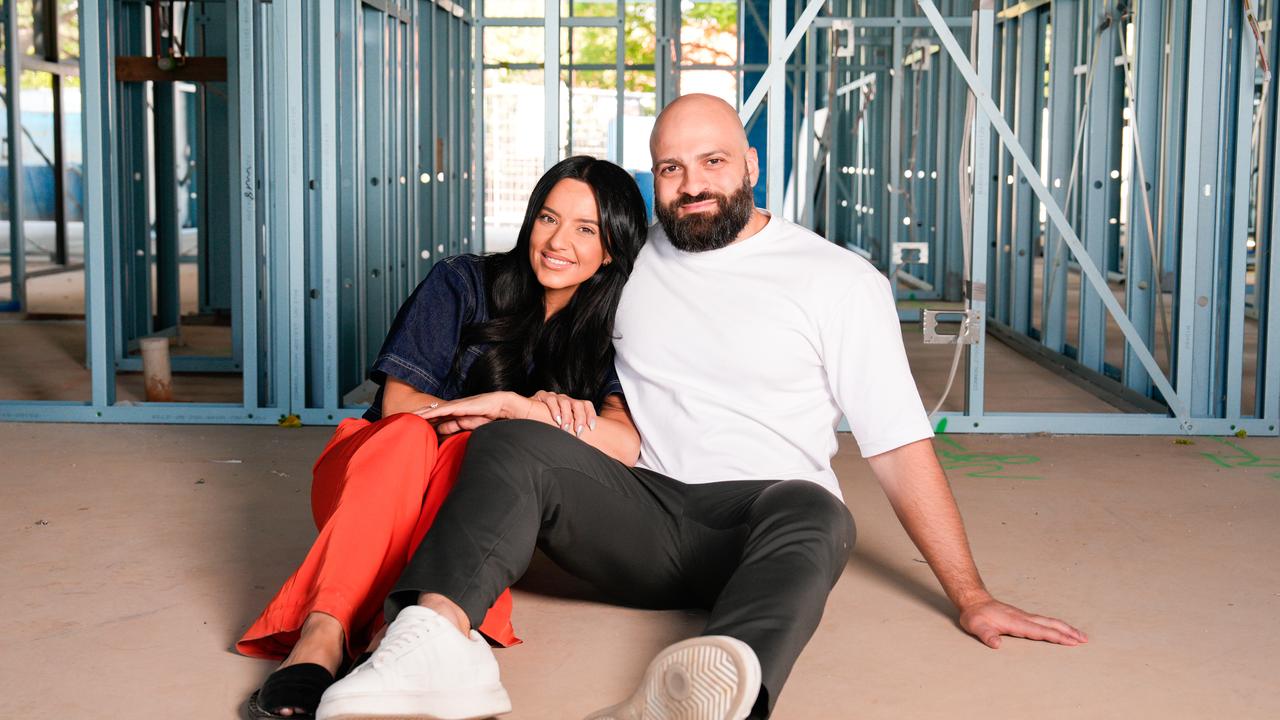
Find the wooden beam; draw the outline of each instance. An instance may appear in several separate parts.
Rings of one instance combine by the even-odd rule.
[[[190,57],[180,60],[176,60],[146,56],[136,57],[121,56],[116,58],[116,78],[122,82],[225,82],[227,78],[227,62],[225,57]],[[173,64],[172,69],[161,69],[161,61]]]

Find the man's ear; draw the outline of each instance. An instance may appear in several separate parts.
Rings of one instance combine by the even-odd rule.
[[[759,164],[757,150],[753,147],[749,147],[745,155],[747,168],[747,177],[751,186],[754,188],[759,178]]]

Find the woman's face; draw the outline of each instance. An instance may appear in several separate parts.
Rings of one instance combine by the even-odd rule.
[[[595,274],[602,264],[610,261],[604,246],[595,196],[590,186],[581,180],[563,179],[554,186],[536,215],[530,238],[530,261],[539,282],[549,292],[562,296],[561,302],[566,302],[580,284]]]

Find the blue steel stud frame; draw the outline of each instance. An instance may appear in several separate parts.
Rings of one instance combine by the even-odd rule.
[[[1270,418],[1280,417],[1280,216],[1274,211],[1265,213],[1260,210],[1257,215],[1257,300],[1259,333],[1254,415]],[[1272,208],[1280,207],[1280,179],[1276,176],[1280,168],[1280,104],[1273,99],[1262,110],[1266,113],[1257,163],[1260,169],[1258,197]],[[1270,65],[1273,69],[1280,66],[1280,45],[1275,41],[1277,24],[1280,20],[1280,3],[1270,2],[1270,27],[1268,48]]]
[[[1249,199],[1230,190],[1249,182],[1250,144],[1237,141],[1248,131],[1255,80],[1242,69],[1252,57],[1252,39],[1227,44],[1208,68],[1222,68],[1218,99],[1194,107],[1215,127],[1209,143],[1202,132],[1162,134],[1178,141],[1159,143],[1160,132],[1191,109],[1184,99],[1204,94],[1181,79],[1177,67],[1189,67],[1198,41],[1175,38],[1153,10],[1129,9],[1110,0],[1061,0],[1033,3],[976,2],[979,38],[976,71],[964,58],[934,2],[917,2],[958,66],[981,109],[975,122],[974,177],[985,178],[984,158],[1000,157],[1007,168],[991,183],[975,181],[973,215],[975,247],[986,248],[996,226],[1007,240],[992,274],[981,251],[974,253],[967,303],[976,310],[997,296],[1013,331],[1090,361],[1099,377],[1120,377],[1133,389],[1168,402],[1170,413],[1133,412],[1087,415],[1052,413],[984,413],[982,345],[971,347],[967,412],[947,414],[950,430],[964,432],[1019,431],[1214,434],[1242,430],[1275,436],[1278,418],[1263,386],[1276,359],[1263,349],[1275,321],[1260,308],[1258,413],[1245,417],[1239,406],[1244,308],[1243,241]],[[1211,358],[1208,378],[1217,378],[1218,407],[1192,409],[1178,394],[1155,356],[1160,347],[1156,280],[1172,269],[1174,282],[1195,283],[1194,277],[1167,265],[1171,257],[1195,268],[1187,253],[1198,250],[1213,257],[1219,269],[1201,282],[1218,300],[1195,294],[1196,307],[1209,307],[1221,333],[1201,342],[1185,332],[1174,335]],[[827,207],[813,209],[836,241],[870,246],[844,231],[846,208],[838,204],[853,186],[853,205],[893,203],[890,193],[857,194],[864,162],[884,170],[894,160],[879,149],[904,145],[893,137],[898,120],[887,108],[870,114],[868,159],[851,151],[863,143],[864,130],[858,127],[851,143],[835,140],[832,180],[843,174],[825,194]],[[1177,155],[1203,152],[1221,157],[1210,228],[1220,238],[1186,240],[1187,233],[1168,226],[1186,211],[1165,209],[1169,186],[1187,171]],[[1120,184],[1138,182],[1137,171],[1118,177],[1124,109],[1132,116],[1133,152],[1141,154],[1144,178],[1125,219],[1119,217]],[[1065,338],[1066,278],[1079,272],[1086,315],[1081,337]],[[1042,205],[1050,218],[1044,248],[1046,273],[1058,280],[1037,297],[1033,258],[1040,246],[1036,205]],[[1048,74],[1050,128],[1037,128],[1045,86],[1043,75],[1010,57],[1030,58],[1041,68],[1049,32],[1054,39]],[[1225,20],[1220,37],[1239,38],[1245,31],[1238,10],[1191,6],[1191,12]],[[1115,322],[1125,339],[1123,369],[1106,364],[1104,329]],[[1153,243],[1137,229],[1147,225],[1141,194],[1153,202],[1153,233],[1183,239],[1188,250],[1170,250],[1167,243]],[[1271,254],[1259,239],[1257,285],[1260,304],[1271,298]],[[996,108],[990,93],[996,57],[1003,57],[1005,113]],[[1121,304],[1110,287],[1125,243],[1125,272],[1132,285]],[[917,15],[861,18],[857,24],[910,27]],[[1177,65],[1162,72],[1149,47],[1166,41]],[[1260,234],[1270,231],[1272,183],[1258,204]],[[999,8],[1005,38],[997,54],[996,33],[982,26]],[[1010,155],[987,153],[982,146],[991,126]],[[1050,164],[1043,183],[1035,145],[1044,133]],[[1136,23],[1134,48],[1127,58],[1117,57],[1127,40],[1122,23]],[[1096,56],[1095,78],[1087,87],[1076,67]],[[885,233],[873,231],[874,257],[883,255]],[[880,76],[882,97],[893,98],[892,77]],[[1258,146],[1267,150],[1275,129],[1269,120]],[[858,226],[903,231],[867,221],[857,209]],[[1081,157],[1074,158],[1077,121],[1081,120]],[[861,55],[863,71],[871,69],[873,56]],[[1185,33],[1197,26],[1194,16],[1181,25]],[[889,52],[876,56],[881,63],[895,61]],[[1147,27],[1165,30],[1154,41]],[[1181,192],[1188,201],[1195,193],[1185,185]],[[1039,328],[1030,310],[1040,306]],[[749,97],[743,117],[755,111]],[[1008,199],[997,202],[996,190],[1005,191]],[[817,104],[808,98],[796,98],[811,108]],[[910,74],[894,73],[905,85]],[[1075,224],[1090,231],[1077,237]],[[836,63],[829,72],[847,72]]]
[[[1204,29],[1190,34],[1187,74],[1187,139],[1184,164],[1181,251],[1178,293],[1178,328],[1175,361],[1179,393],[1195,415],[1220,414],[1225,406],[1224,376],[1221,371],[1227,335],[1222,309],[1227,305],[1222,280],[1230,256],[1219,214],[1221,199],[1226,197],[1228,179],[1226,163],[1234,143],[1227,137],[1235,135],[1225,126],[1231,116],[1218,109],[1227,107],[1227,99],[1236,95],[1231,79],[1234,62],[1225,36],[1233,29],[1239,38],[1241,26],[1232,27],[1230,13],[1222,3],[1209,0],[1191,0],[1190,27]]]
[[[118,368],[133,369],[132,358],[124,357],[125,340],[138,332],[124,329],[120,308],[145,309],[131,327],[149,331],[149,302],[138,303],[135,285],[123,286],[121,271],[150,249],[146,242],[123,246],[118,215],[139,208],[111,178],[145,164],[121,165],[121,155],[138,152],[141,143],[122,142],[121,96],[114,78],[114,56],[140,52],[119,47],[122,13],[135,15],[142,5],[132,0],[85,0],[80,8],[85,106],[86,308],[92,395],[88,403],[0,401],[0,419],[16,420],[201,423],[206,422],[271,423],[290,411],[303,415],[304,422],[329,422],[361,412],[363,408],[344,408],[341,395],[359,383],[370,348],[347,354],[348,340],[368,325],[382,325],[427,268],[405,262],[417,253],[418,218],[407,202],[413,193],[408,168],[435,153],[419,143],[408,119],[416,106],[418,65],[411,52],[467,53],[472,21],[462,7],[448,2],[413,4],[347,0],[314,4],[295,1],[221,3],[215,7],[227,29],[229,168],[221,190],[230,201],[225,223],[232,228],[231,298],[235,357],[243,363],[243,395],[240,403],[115,404],[115,374]],[[393,69],[385,95],[389,99],[373,119],[393,135],[385,165],[397,171],[379,178],[398,192],[384,212],[396,235],[380,248],[397,263],[381,269],[396,282],[379,317],[344,316],[343,279],[343,252],[362,257],[370,248],[363,241],[366,208],[343,205],[341,185],[354,167],[338,137],[353,133],[348,121],[360,118],[351,73],[360,68],[348,29],[362,7],[378,13],[373,23],[385,26]],[[451,195],[471,196],[469,108],[455,109],[444,130],[450,148]],[[450,251],[464,248],[469,207],[459,204],[441,224],[441,236],[454,229]],[[447,77],[458,96],[474,84],[466,57],[452,69],[435,62],[442,84]],[[433,16],[444,46],[420,30],[420,10]],[[202,194],[218,194],[217,178],[208,177]],[[441,198],[442,209],[457,198]]]
[[[1055,202],[1068,209],[1072,200],[1072,180],[1075,163],[1077,84],[1074,74],[1081,0],[1055,0],[1050,6],[1051,56],[1049,62],[1049,133],[1057,141],[1049,143],[1049,182]],[[1068,256],[1060,240],[1061,234],[1051,223],[1046,228],[1042,252],[1042,295],[1039,334],[1042,344],[1053,352],[1064,353],[1065,344]]]
[[[1147,0],[1132,4],[1135,133],[1146,170],[1158,246],[1145,263],[1142,208],[1133,201],[1127,219],[1125,301],[1111,297],[1106,272],[1114,269],[1114,238],[1101,259],[1089,258],[1094,239],[1075,236],[1091,212],[1067,197],[1076,127],[1088,95],[1102,108],[1099,119],[1118,138],[1119,94],[1087,93],[1073,68],[1088,61],[1100,7],[1116,7],[1114,0],[1054,0],[1050,3],[979,3],[976,70],[951,33],[969,24],[967,1],[945,2],[946,20],[934,2],[858,2],[839,6],[858,26],[856,53],[833,67],[839,86],[872,75],[878,95],[852,132],[865,97],[859,91],[840,97],[832,118],[851,133],[833,138],[828,187],[812,213],[847,242],[885,250],[892,235],[903,236],[901,219],[888,217],[887,166],[909,148],[890,113],[896,64],[911,66],[891,50],[895,26],[905,40],[931,28],[945,49],[931,60],[948,70],[918,83],[909,68],[896,75],[903,109],[919,107],[923,133],[938,135],[936,147],[918,153],[916,171],[939,169],[936,197],[928,179],[913,178],[914,203],[939,208],[935,217],[918,210],[938,266],[918,275],[953,299],[961,269],[957,232],[927,232],[942,217],[957,220],[958,143],[940,137],[961,132],[955,117],[944,130],[940,116],[973,93],[980,108],[974,123],[974,254],[965,301],[982,312],[988,297],[1000,297],[1011,327],[1058,351],[1070,350],[1064,332],[1066,278],[1075,273],[1125,335],[1124,382],[1168,402],[1174,412],[1095,415],[987,412],[983,402],[984,344],[969,348],[968,413],[948,414],[950,431],[965,432],[1276,433],[1280,408],[1280,326],[1275,209],[1280,206],[1274,101],[1269,99],[1257,144],[1245,143],[1255,88],[1251,43],[1238,8],[1199,0],[1165,10],[1163,22]],[[142,422],[271,422],[288,411],[318,424],[354,414],[342,399],[363,377],[376,327],[440,252],[455,252],[480,238],[482,193],[466,140],[478,137],[479,115],[442,97],[479,89],[481,61],[468,53],[472,19],[448,0],[227,3],[231,170],[220,192],[230,201],[234,243],[233,332],[245,367],[242,403],[117,406],[113,360],[123,354],[123,320],[122,269],[134,259],[124,256],[122,190],[112,183],[135,146],[120,142],[121,101],[113,76],[121,3],[85,0],[81,12],[84,41],[88,333],[93,390],[89,403],[0,403],[0,418]],[[1039,156],[1029,138],[1043,134],[1022,121],[1043,83],[1019,62],[1046,33],[1054,35],[1049,70],[1049,166],[1040,184]],[[1036,281],[1016,250],[1036,246],[1038,202],[1050,216],[1047,241],[1080,262],[1078,270],[1045,258],[1046,271],[1063,273],[1051,297],[1035,296]],[[1251,150],[1259,155],[1255,295],[1247,299],[1238,279],[1247,259],[1241,246]],[[823,3],[797,3],[793,23],[774,23],[772,60],[785,64],[799,42],[838,18],[817,18]],[[1150,281],[1168,272],[1176,356],[1173,384],[1154,357],[1161,355]],[[1257,405],[1251,417],[1239,403],[1245,302],[1258,312]],[[387,50],[378,107],[371,107],[354,74],[362,69],[367,40]],[[825,106],[823,83],[792,82],[791,112]],[[382,162],[386,203],[370,208],[364,199],[370,161]],[[755,102],[813,64],[807,56],[802,67],[766,69]],[[996,273],[985,252],[998,217],[1010,242]],[[1098,58],[1118,89],[1129,71],[1114,61],[1125,42],[1114,28],[1112,56]],[[377,157],[352,145],[371,124],[388,140]],[[1111,192],[1115,157],[1088,138],[1082,148],[1104,168]],[[1025,297],[1042,308],[1039,321],[1023,332],[1016,319]],[[1005,90],[1003,113],[991,101],[998,46]],[[371,293],[367,281],[376,254],[387,284],[385,295]],[[371,214],[388,229],[376,242],[364,240]],[[997,187],[987,180],[992,156],[1006,163]],[[1153,47],[1168,44],[1171,69],[1162,69]],[[1206,26],[1224,30],[1216,40],[1191,32]],[[1008,194],[1000,215],[992,214],[998,188]],[[375,298],[386,306],[373,313],[359,303]],[[993,130],[1009,152],[994,153]],[[462,199],[476,203],[474,225]],[[1214,332],[1197,335],[1203,317]],[[783,154],[792,142],[767,148]],[[1076,189],[1093,188],[1081,175]]]
[[[6,50],[2,65],[7,68],[4,93],[7,127],[14,128],[5,141],[8,161],[6,165],[8,207],[15,209],[6,219],[10,227],[9,247],[2,252],[9,261],[9,268],[0,283],[8,286],[7,300],[0,300],[0,312],[19,312],[27,309],[25,303],[26,281],[32,278],[82,270],[83,263],[70,263],[67,233],[67,202],[72,197],[68,190],[64,147],[66,138],[63,90],[65,77],[79,77],[79,67],[61,59],[60,21],[54,1],[36,0],[26,5],[26,11],[17,3],[0,3],[0,24],[3,28]],[[46,153],[36,146],[36,154],[52,174],[51,187],[53,194],[54,247],[49,251],[50,266],[31,271],[27,268],[25,228],[25,185],[33,180],[26,168],[22,137],[27,137],[34,143],[28,127],[22,123],[21,75],[28,71],[48,76],[52,93],[51,123],[52,127],[51,152]],[[32,55],[24,54],[19,44],[17,32],[24,16],[32,21],[34,29]]]
[[[1129,97],[1130,119],[1130,136],[1135,139],[1132,152],[1137,172],[1129,205],[1126,275],[1126,312],[1145,337],[1156,337],[1159,331],[1161,356],[1168,358],[1167,318],[1163,318],[1165,304],[1158,294],[1160,275],[1158,241],[1154,219],[1160,208],[1154,183],[1158,180],[1159,163],[1160,113],[1163,96],[1160,69],[1164,51],[1162,36],[1166,20],[1165,3],[1155,0],[1141,0],[1137,5],[1135,28],[1136,47],[1121,49],[1125,60],[1125,72],[1134,86]],[[1150,395],[1152,388],[1150,376],[1127,345],[1123,365],[1125,385],[1144,395]],[[1119,36],[1123,31],[1123,25],[1117,22],[1113,32]],[[1132,69],[1135,64],[1140,70],[1135,74]]]
[[[992,187],[985,179],[990,176],[991,140],[990,136],[992,116],[997,113],[979,108],[974,117],[971,156],[973,181],[971,227],[972,244],[969,285],[966,289],[967,310],[973,314],[972,321],[979,341],[968,347],[966,359],[967,379],[963,414],[971,419],[973,429],[979,429],[985,410],[985,366],[988,283],[989,266],[986,248],[991,232],[990,220],[991,202],[989,198]],[[992,0],[979,0],[975,7],[975,24],[977,61],[976,88],[969,77],[970,91],[979,98],[990,96],[993,75],[994,9]],[[958,65],[960,49],[947,46]]]
[[[1184,403],[1172,402],[1177,418],[1162,418],[1155,416],[1144,416],[1140,418],[1103,418],[1100,424],[1107,425],[1107,430],[1099,428],[1094,431],[1136,432],[1155,432],[1154,427],[1161,427],[1169,431],[1176,427],[1185,432],[1213,433],[1240,428],[1272,435],[1276,431],[1275,418],[1259,418],[1257,422],[1248,422],[1231,417],[1203,418],[1190,416]],[[1082,258],[1082,266],[1094,287],[1130,342],[1139,354],[1141,360],[1161,387],[1166,397],[1170,397],[1170,390],[1162,375],[1139,338],[1135,329],[1120,314],[1119,306],[1110,295],[1096,265],[1084,268],[1085,262]],[[1021,152],[1013,138],[1012,133],[994,111],[989,99],[979,96],[980,103],[992,117],[1001,133],[1002,138],[1021,166],[1028,170],[1034,187],[1040,184],[1030,171],[1030,160]],[[1036,187],[1037,192],[1047,201],[1051,219],[1063,230],[1065,239],[1074,252],[1080,250],[1078,239],[1074,237],[1056,205],[1048,197],[1043,187]],[[939,22],[934,22],[953,55],[959,58],[959,49],[946,36],[946,32]],[[1069,423],[1073,418],[1058,416],[1050,423],[1045,423],[1047,430],[1053,430],[1065,420]],[[921,4],[932,16],[936,16],[936,9],[932,8],[932,3],[922,0]],[[1188,143],[1197,142],[1200,138],[1198,134],[1188,133]],[[1225,103],[1221,106],[1227,108],[1229,116],[1232,104]],[[967,78],[972,86],[977,78]],[[1239,37],[1240,27],[1235,27],[1236,36]],[[1231,65],[1229,60],[1225,65],[1229,69]],[[1230,83],[1224,83],[1225,87],[1230,88]],[[1249,89],[1252,97],[1252,85]]]
[[[1111,162],[1117,141],[1116,109],[1112,104],[1118,79],[1112,59],[1117,53],[1116,34],[1107,27],[1108,23],[1120,22],[1115,16],[1114,0],[1095,3],[1095,12],[1087,18],[1087,28],[1099,30],[1087,33],[1090,53],[1097,58],[1094,78],[1086,93],[1089,110],[1083,135],[1087,140],[1082,151],[1080,180],[1082,220],[1080,235],[1091,262],[1100,268],[1106,268],[1111,244],[1111,220],[1120,214],[1111,173],[1116,168]],[[1078,361],[1086,367],[1103,373],[1107,324],[1106,310],[1099,295],[1082,289],[1079,300],[1079,327],[1076,344]]]
[[[4,14],[6,85],[5,89],[8,167],[8,193],[10,241],[9,253],[10,263],[10,300],[0,304],[0,311],[9,312],[25,309],[25,264],[26,246],[24,230],[23,205],[24,166],[22,158],[21,107],[20,72],[14,72],[21,61],[18,46],[18,3],[14,0],[4,0]]]
[[[1019,142],[1038,159],[1042,126],[1045,22],[1047,18],[1046,8],[1038,8],[1013,20],[1017,35],[1017,73],[1015,107],[1016,117],[1015,121]],[[1018,171],[1013,187],[1012,232],[1010,255],[1011,282],[1003,294],[1008,304],[1008,325],[1017,332],[1028,335],[1031,327],[1034,239],[1039,233],[1039,207],[1034,195],[1028,188],[1026,178]]]
[[[988,320],[1009,324],[1009,302],[1003,291],[1013,285],[1014,279],[1010,265],[1013,240],[1012,217],[1013,186],[1010,182],[1015,172],[1010,158],[1000,151],[998,144],[991,147],[992,209],[992,220],[994,236],[990,243],[989,266]],[[993,63],[996,79],[993,90],[998,93],[1000,111],[1010,118],[1016,118],[1015,102],[1019,56],[1016,52],[1019,40],[1012,21],[999,24],[994,29]]]
[[[118,147],[117,179],[119,210],[118,256],[120,280],[115,289],[118,312],[115,317],[115,360],[118,365],[139,338],[152,333],[151,282],[150,269],[152,265],[149,213],[150,158],[146,134],[147,97],[144,83],[127,83],[118,89],[113,137]],[[146,29],[147,8],[140,3],[116,3],[120,18],[113,28],[121,55],[138,56],[147,54]]]

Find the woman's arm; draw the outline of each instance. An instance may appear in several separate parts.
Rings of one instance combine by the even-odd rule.
[[[570,425],[567,431],[622,463],[633,466],[639,458],[640,438],[621,395],[612,395],[607,398],[594,424],[584,423],[580,434],[571,423],[558,423],[546,402],[525,397],[513,392],[499,391],[444,402],[434,408],[415,409],[416,414],[432,422],[441,434],[449,434],[463,430],[470,430],[490,421],[501,419],[530,419],[560,428]]]
[[[579,434],[570,422],[566,431],[576,435],[583,441],[628,466],[634,466],[638,460],[640,449],[640,437],[621,395],[614,394],[607,397],[595,422],[581,425],[582,429]],[[528,417],[563,429],[564,423],[557,423],[548,404],[532,400],[532,409]]]
[[[384,385],[381,403],[382,417],[388,417],[394,414],[414,411],[445,403],[442,399],[417,390],[404,382],[388,375]]]

